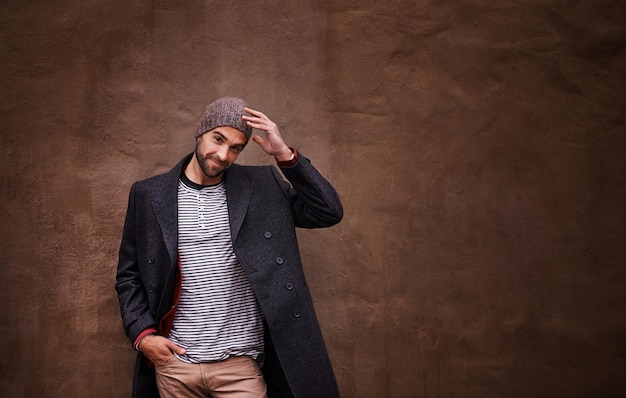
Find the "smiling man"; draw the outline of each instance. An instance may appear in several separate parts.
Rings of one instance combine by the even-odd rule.
[[[195,151],[184,158],[168,173],[135,183],[131,189],[119,256],[116,285],[125,332],[139,354],[136,362],[133,397],[338,397],[338,390],[303,272],[294,227],[311,228],[329,227],[341,221],[343,210],[336,191],[306,159],[285,143],[276,124],[264,114],[251,108],[241,99],[223,97],[208,106],[195,131]],[[289,183],[271,166],[241,166],[234,163],[250,138],[274,158]],[[252,137],[253,127],[264,133]]]

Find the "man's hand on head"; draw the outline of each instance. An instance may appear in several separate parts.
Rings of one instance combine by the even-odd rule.
[[[266,153],[275,157],[277,161],[286,161],[290,160],[293,154],[292,150],[286,145],[277,125],[264,114],[263,113],[250,108],[245,108],[245,111],[251,115],[244,115],[243,118],[247,123],[251,127],[265,132],[264,137],[257,135],[252,136],[252,140],[258,144]]]

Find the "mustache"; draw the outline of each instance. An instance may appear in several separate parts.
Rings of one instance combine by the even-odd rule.
[[[221,166],[226,166],[227,164],[227,162],[221,160],[215,156],[211,154],[206,154],[203,159],[205,163],[207,160],[211,160],[215,163]]]

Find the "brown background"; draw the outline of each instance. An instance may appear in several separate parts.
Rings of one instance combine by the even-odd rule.
[[[168,169],[193,147],[192,131],[206,104],[220,95],[241,96],[278,122],[289,144],[300,148],[337,187],[347,209],[343,223],[328,230],[299,232],[305,266],[342,393],[346,397],[612,397],[626,395],[626,249],[626,150],[624,118],[626,71],[626,1],[367,1],[272,0],[263,2],[88,0],[42,1],[5,0],[0,4],[1,253],[3,258],[0,285],[0,395],[4,397],[128,397],[134,354],[123,334],[113,287],[117,252],[130,183]],[[240,158],[244,164],[273,163],[252,143]]]

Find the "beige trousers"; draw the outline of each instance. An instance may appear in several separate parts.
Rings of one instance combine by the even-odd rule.
[[[207,363],[191,364],[181,361],[173,354],[169,361],[161,366],[156,366],[156,379],[161,398],[205,398],[209,397],[216,398],[266,398],[266,385],[258,363],[252,358],[246,356],[236,357],[231,357],[223,361]]]

